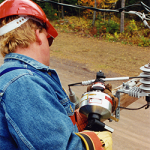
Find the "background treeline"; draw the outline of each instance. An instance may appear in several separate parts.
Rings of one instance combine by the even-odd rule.
[[[56,19],[58,19],[58,17],[63,17],[64,15],[71,16],[85,15],[85,14],[89,13],[88,16],[90,16],[90,14],[93,14],[93,11],[91,10],[80,9],[72,7],[65,6],[63,7],[60,5],[55,4],[53,3],[43,2],[39,2],[36,0],[32,0],[35,2],[39,4],[44,10],[48,16],[49,16],[51,20]],[[51,1],[67,4],[76,5],[80,5],[94,7],[95,5],[95,1],[97,2],[97,8],[110,9],[117,9],[121,8],[121,2],[122,0],[70,0],[53,0]],[[125,3],[126,6],[134,4],[136,4],[140,3],[140,1],[134,0],[126,0]],[[134,10],[145,11],[145,9],[141,7],[137,6],[135,6],[131,9]],[[150,6],[150,0],[142,0],[142,2],[149,6]],[[120,14],[116,14],[114,15],[118,15]],[[63,8],[63,13],[62,11]],[[57,12],[57,16],[56,14]]]
[[[50,20],[58,19],[58,17],[64,17],[64,15],[71,16],[78,16],[80,12],[80,15],[84,15],[85,13],[82,13],[86,11],[86,15],[88,12],[89,14],[89,16],[94,12],[89,10],[87,11],[84,9],[78,10],[80,9],[66,6],[63,7],[59,5],[52,3],[46,2],[42,2],[42,0],[40,2],[36,0],[32,0],[35,2],[40,5],[45,12],[47,16],[48,16]],[[106,8],[113,9],[111,8],[116,9],[121,8],[121,0],[53,0],[54,2],[58,2],[67,4],[76,5],[80,5],[94,7],[95,1],[97,2],[97,8],[101,8],[105,9]],[[126,6],[139,3],[141,1],[133,0],[126,0],[125,2]],[[132,7],[132,10],[135,10],[144,11],[144,9],[140,7],[136,6]],[[142,2],[149,6],[150,6],[150,0],[142,0]],[[0,0],[0,3],[4,1],[5,0]],[[117,15],[119,14],[114,14]],[[62,11],[63,9],[63,13]]]
[[[120,13],[100,12],[96,12],[96,17],[94,25],[93,24],[93,12],[95,11],[88,9],[82,9],[71,7],[58,5],[53,3],[45,2],[34,0],[33,1],[40,5],[55,28],[60,31],[67,32],[71,32],[76,33],[82,36],[83,36],[91,37],[92,36],[99,39],[103,39],[108,41],[119,42],[123,43],[124,44],[128,44],[142,46],[147,47],[145,46],[150,46],[150,29],[147,27],[145,27],[142,21],[138,16],[125,13],[124,26],[124,31],[120,33],[120,24],[121,26],[120,19]],[[97,6],[96,7],[102,9],[117,9],[121,8],[121,4],[122,0],[53,0],[55,2],[74,5],[80,5],[84,6],[95,7],[95,2],[96,1],[97,2]],[[145,9],[139,6],[135,6],[125,11],[136,10],[134,11],[144,12],[147,14],[149,13],[145,11]],[[125,6],[131,5],[134,4],[139,4],[140,2],[141,1],[133,0],[126,0]],[[150,0],[142,0],[143,3],[150,7]],[[0,2],[1,2],[5,0],[0,0]],[[150,21],[148,21],[148,22],[150,26]]]

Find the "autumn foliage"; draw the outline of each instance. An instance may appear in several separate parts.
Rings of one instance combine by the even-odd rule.
[[[77,1],[81,3],[80,4],[84,5],[85,4],[89,6],[93,6],[94,8],[95,0],[79,0]],[[98,7],[101,3],[101,2],[105,0],[96,0],[97,6]]]
[[[112,8],[113,4],[118,0],[78,0],[78,4],[83,6],[94,7],[95,7],[95,1],[96,3],[96,8],[100,8],[105,9]],[[93,17],[93,10],[87,9],[83,11],[83,17],[87,18],[85,19]]]
[[[78,0],[78,4],[86,6],[90,6],[93,7],[95,6],[95,2],[96,2],[97,8],[106,8],[110,7],[111,4],[113,4],[119,0]]]

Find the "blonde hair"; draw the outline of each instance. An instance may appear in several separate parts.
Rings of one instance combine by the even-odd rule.
[[[3,57],[6,55],[6,54],[15,52],[15,51],[17,47],[26,48],[30,46],[30,44],[36,41],[35,30],[38,29],[39,29],[41,33],[43,28],[40,23],[35,21],[31,19],[28,20],[28,21],[23,24],[19,27],[7,33],[2,36],[0,36],[0,51]],[[13,20],[19,18],[18,16],[10,16],[3,19],[0,19],[0,27],[1,27]]]

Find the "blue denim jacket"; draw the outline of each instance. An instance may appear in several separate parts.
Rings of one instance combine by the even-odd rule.
[[[49,67],[42,64],[33,59],[23,55],[12,53],[6,55],[4,63],[0,68],[0,72],[10,67],[23,67],[26,69],[17,69],[6,73],[0,77],[0,150],[19,150],[17,149],[26,150],[28,149],[33,150],[56,150],[58,149],[63,150],[67,149],[74,150],[85,149],[84,145],[79,137],[74,132],[78,132],[77,127],[73,125],[72,121],[68,116],[73,115],[74,105],[70,101],[68,97],[62,88],[60,81],[55,70],[50,69]]]

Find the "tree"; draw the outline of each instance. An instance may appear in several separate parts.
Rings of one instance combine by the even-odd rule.
[[[61,6],[62,12],[62,19],[64,19],[64,10],[63,6]],[[63,3],[63,0],[61,0],[61,3]]]
[[[93,19],[92,26],[94,26],[96,17],[96,11],[94,11],[93,15]],[[97,7],[97,3],[96,0],[95,1],[95,9]]]
[[[122,11],[121,14],[121,18],[120,27],[120,31],[121,33],[124,32],[124,11]],[[125,7],[125,0],[121,0],[121,8]]]
[[[0,4],[1,3],[5,0],[0,0]]]
[[[61,18],[64,19],[64,8],[65,7],[61,6],[61,14],[62,14]],[[58,4],[58,15],[60,19],[60,6]],[[60,0],[58,0],[58,3],[60,3]],[[61,3],[63,3],[63,0],[61,0]]]

